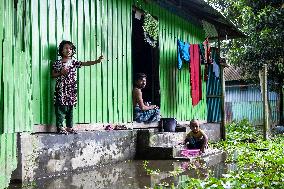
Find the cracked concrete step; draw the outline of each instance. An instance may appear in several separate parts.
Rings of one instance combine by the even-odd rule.
[[[189,126],[184,125],[181,127],[182,126],[177,127],[179,132],[156,132],[158,131],[153,129],[151,130],[139,130],[138,133],[137,144],[139,148],[152,147],[170,147],[177,146],[178,144],[183,142],[186,136],[186,132],[187,133],[190,131]],[[208,137],[209,141],[214,142],[218,141],[220,138],[220,124],[216,123],[204,123],[200,125],[203,130],[204,130]]]
[[[156,160],[179,159],[189,159],[187,160],[193,159],[198,157],[205,158],[212,155],[221,153],[223,152],[217,149],[206,149],[205,153],[201,154],[203,155],[192,157],[185,157],[181,155],[181,150],[186,148],[185,147],[184,145],[167,146],[163,145],[159,146],[147,145],[142,146],[140,145],[137,146],[136,157],[138,159],[147,159]],[[157,136],[159,135],[154,135]]]
[[[159,132],[155,133],[150,133],[149,140],[149,147],[172,147],[177,145],[183,142],[186,136],[186,133],[184,132]]]
[[[185,146],[183,145],[180,145],[173,147],[173,151],[172,149],[173,154],[173,156],[172,154],[173,159],[186,159],[190,160],[192,159],[201,158],[205,159],[212,156],[216,155],[223,154],[223,151],[222,151],[218,149],[213,148],[209,148],[204,151],[206,152],[201,154],[201,155],[189,157],[185,157],[182,155],[181,154],[181,150],[185,149]]]
[[[138,133],[137,144],[138,148],[157,147],[164,148],[171,147],[175,146],[184,141],[186,134],[185,132],[156,132],[152,130],[139,130]]]

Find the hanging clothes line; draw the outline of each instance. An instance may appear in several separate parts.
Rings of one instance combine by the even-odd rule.
[[[205,81],[209,80],[208,79],[208,68],[209,64],[214,67],[213,68],[214,76],[219,79],[220,75],[219,60],[215,52],[215,48],[212,49],[214,52],[211,52],[211,50],[210,44],[208,38],[206,38],[205,41],[199,44],[190,44],[181,40],[177,40],[177,55],[178,63],[177,67],[180,71],[181,68],[183,63],[187,63],[189,64],[188,69],[189,67],[190,78],[191,92],[192,104],[193,106],[197,105],[202,98],[202,83],[201,64],[205,65],[204,78]]]

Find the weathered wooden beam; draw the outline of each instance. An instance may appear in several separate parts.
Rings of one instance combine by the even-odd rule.
[[[221,85],[221,128],[220,126],[221,132],[221,138],[222,140],[226,140],[226,135],[225,126],[226,122],[225,117],[226,119],[225,110],[225,87],[224,70],[224,66],[220,65],[220,69]],[[218,56],[220,59],[220,29],[218,29]]]
[[[264,140],[267,140],[268,138],[268,102],[267,85],[267,64],[264,64],[263,68],[263,72],[262,77],[263,77],[262,88],[263,89],[262,91],[263,93],[262,92],[263,100],[263,136]]]

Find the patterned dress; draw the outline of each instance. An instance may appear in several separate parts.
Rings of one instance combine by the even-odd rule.
[[[134,121],[138,122],[139,123],[143,122],[147,124],[150,123],[155,122],[160,120],[160,110],[158,108],[142,111],[144,110],[141,110],[139,106],[135,106],[134,109]]]
[[[69,71],[67,75],[62,75],[56,78],[56,83],[54,95],[54,103],[59,105],[74,106],[77,104],[77,68],[80,68],[82,65],[82,63],[83,62],[71,59],[68,62],[64,63],[60,60],[55,61],[52,68],[55,72],[59,73],[62,69],[64,65]]]

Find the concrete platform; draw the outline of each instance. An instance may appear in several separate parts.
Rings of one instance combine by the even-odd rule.
[[[61,135],[54,133],[19,133],[17,137],[17,143],[18,165],[12,176],[12,180],[17,180],[24,183],[43,178],[64,174],[68,172],[92,169],[94,167],[135,159],[174,159],[175,149],[174,147],[184,140],[186,134],[189,130],[189,127],[181,127],[179,132],[158,132],[158,124],[137,126],[133,123],[125,130],[114,130],[110,131],[102,130],[96,130],[86,131],[86,128],[79,130],[78,134]],[[220,138],[220,124],[202,124],[201,127],[208,135],[210,141],[218,141]],[[182,123],[186,126],[188,123]]]
[[[107,126],[111,125],[112,127],[119,126],[124,126],[128,129],[150,129],[154,128],[158,129],[160,123],[156,122],[148,124],[133,122],[131,123],[119,123],[115,124],[105,123],[85,124],[76,124],[74,125],[74,129],[78,131],[101,131],[105,130]],[[207,123],[204,121],[200,121],[200,128],[204,130],[209,136],[212,140],[217,141],[219,140],[220,132],[220,124],[218,123]],[[57,128],[53,125],[34,125],[34,127],[32,133],[55,133]],[[189,132],[190,130],[189,126],[190,122],[191,121],[178,121],[177,124],[177,131],[180,132]]]
[[[136,159],[147,159],[156,160],[160,159],[161,160],[172,159],[180,157],[179,151],[181,150],[182,146],[178,145],[185,140],[186,133],[190,131],[189,127],[185,126],[186,132],[158,132],[154,130],[142,130],[137,133],[137,142]],[[205,132],[208,136],[209,141],[214,142],[220,140],[220,124],[206,124],[201,124],[201,127]]]
[[[128,129],[145,129],[158,128],[158,122],[156,122],[148,124],[142,123],[133,122],[131,123],[119,123],[115,124],[109,123],[104,123],[86,124],[74,124],[74,129],[78,131],[101,131],[105,130],[107,126],[112,126],[113,128],[116,126],[123,126],[127,128]],[[55,125],[41,125],[37,124],[39,125],[34,125],[33,132],[34,133],[54,133],[56,132],[56,128]]]
[[[136,139],[137,131],[127,130],[123,131],[104,131],[80,132],[77,134],[62,135],[56,134],[34,134],[22,133],[18,134],[17,141],[18,164],[17,168],[12,175],[12,180],[16,180],[24,182],[29,182],[38,179],[62,174],[69,171],[88,169],[94,167],[101,166],[106,164],[119,162],[127,160],[134,159],[136,152]]]

